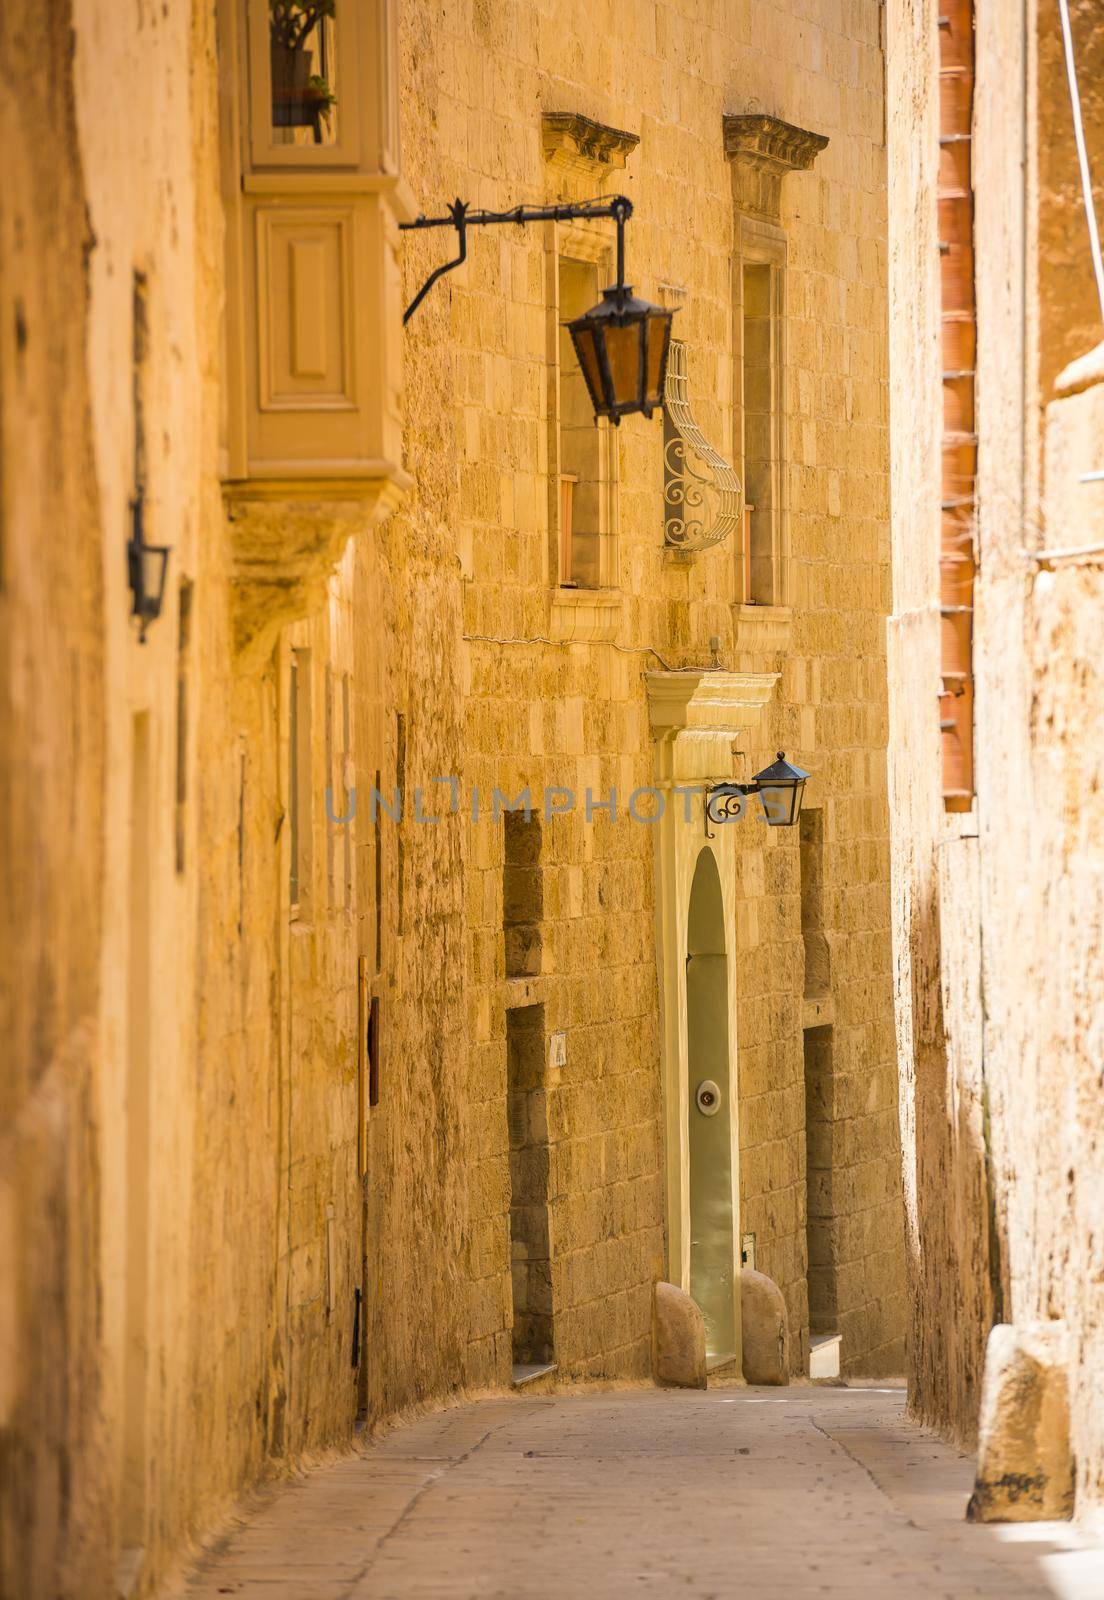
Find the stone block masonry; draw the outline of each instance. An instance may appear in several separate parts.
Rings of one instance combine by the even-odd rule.
[[[1070,1497],[1063,1416],[1068,1391],[1070,1449],[1077,1463],[1074,1516],[1098,1523],[1104,1503],[1100,1193],[1102,1132],[1099,1069],[1100,968],[1101,698],[1094,640],[1100,612],[1101,499],[1095,482],[1104,399],[1097,293],[1080,190],[1059,8],[1049,1],[1036,10],[952,8],[941,53],[937,6],[889,6],[889,86],[891,303],[913,307],[909,325],[891,321],[894,615],[889,623],[894,957],[908,1250],[910,1401],[918,1416],[969,1443],[982,1425],[978,1510],[1017,1517],[1065,1513]],[[977,795],[971,811],[945,815],[938,776],[939,726],[917,713],[929,701],[947,616],[937,568],[943,367],[938,335],[940,222],[935,191],[947,178],[954,147],[938,143],[940,98],[958,107],[971,61],[974,231],[967,257],[953,272],[973,277],[977,304],[976,471],[963,530],[978,564],[971,638],[977,694],[972,718]],[[1087,89],[1080,108],[1090,167],[1098,175],[1104,148],[1104,112],[1096,89],[1104,63],[1104,21],[1089,0],[1068,6],[1077,73]]]
[[[903,1321],[891,1027],[883,630],[888,607],[885,161],[878,8],[818,0],[592,5],[576,0],[410,0],[391,21],[400,175],[382,173],[379,271],[354,280],[392,335],[346,376],[388,388],[388,416],[402,403],[404,505],[376,522],[326,463],[248,505],[224,493],[227,406],[249,347],[236,306],[257,310],[228,218],[241,199],[243,3],[120,10],[107,0],[19,10],[0,42],[6,80],[27,86],[5,117],[4,286],[0,323],[5,671],[5,1029],[13,1059],[0,1172],[0,1409],[5,1457],[1,1586],[19,1596],[152,1594],[184,1546],[216,1522],[242,1488],[458,1386],[507,1386],[516,1357],[552,1354],[559,1382],[649,1375],[653,1288],[671,1262],[654,830],[624,817],[625,798],[656,775],[645,671],[723,667],[775,687],[732,761],[744,777],[782,748],[812,772],[806,802],[821,818],[815,896],[804,881],[800,833],[738,823],[725,890],[740,1163],[737,1227],[786,1298],[792,1370],[804,1371],[810,1316],[806,1030],[831,1029],[830,1075],[814,1090],[832,1181],[813,1271],[831,1270],[846,1371],[900,1371]],[[486,229],[401,335],[401,309],[448,246],[439,235],[396,236],[397,217],[462,197],[491,208],[622,189],[632,197],[628,273],[643,294],[673,303],[701,427],[744,474],[741,262],[780,272],[769,376],[777,408],[772,603],[751,604],[733,540],[691,557],[664,547],[663,424],[630,417],[596,451],[601,591],[560,585],[560,261],[608,282],[610,228]],[[364,814],[367,792],[424,789],[453,773],[465,792],[619,791],[621,815],[555,814],[534,834],[461,810],[431,825]],[[829,143],[777,185],[740,186],[725,146],[724,116],[756,113],[811,130]],[[164,609],[138,644],[125,561],[140,468],[149,540],[171,546]],[[345,178],[318,171],[329,206]],[[252,172],[250,205],[277,192]]]
[[[715,634],[730,666],[783,672],[747,771],[781,744],[815,771],[808,803],[823,808],[823,945],[830,950],[834,1086],[828,1115],[838,1206],[831,1242],[846,1371],[901,1371],[904,1304],[888,941],[883,627],[888,593],[884,158],[879,20],[818,9],[795,30],[788,6],[754,5],[736,25],[716,8],[693,22],[670,7],[637,6],[611,14],[599,33],[580,7],[519,4],[483,9],[409,7],[404,28],[413,83],[404,122],[407,172],[425,209],[458,192],[491,207],[625,187],[637,209],[628,230],[629,276],[654,299],[665,282],[681,285],[678,336],[688,343],[693,392],[707,430],[740,458],[741,419],[731,283],[736,206],[721,131],[723,114],[758,103],[830,138],[814,170],[785,180],[780,221],[787,243],[785,362],[779,377],[790,442],[784,467],[792,606],[785,652],[736,627],[740,562],[729,546],[675,565],[662,550],[662,445],[657,428],[630,419],[612,441],[617,512],[616,579],[608,596],[555,588],[556,401],[548,320],[557,255],[608,253],[608,238],[528,229],[472,239],[467,264],[435,290],[410,327],[408,433],[417,452],[429,390],[443,453],[394,540],[419,545],[430,527],[447,526],[461,571],[464,787],[538,794],[550,783],[626,794],[653,775],[641,681],[652,649],[672,665],[709,663]],[[664,1258],[652,843],[647,828],[571,816],[543,829],[540,961],[524,992],[544,1005],[546,1033],[566,1032],[567,1062],[548,1086],[556,1353],[565,1374],[646,1372],[649,1292]],[[784,1286],[798,1371],[808,1352],[803,942],[798,843],[748,822],[739,834],[736,926],[742,1230],[756,1234],[757,1264]],[[468,832],[467,1011],[474,1027],[471,1090],[482,1142],[499,1122],[515,957],[504,968],[500,929],[507,916],[507,953],[520,942],[504,834],[482,821]],[[621,169],[570,174],[545,159],[539,111],[576,112],[640,138]],[[502,1379],[509,1328],[485,1320],[509,1298],[481,1279],[466,1369],[474,1380]],[[407,253],[407,285],[413,292],[430,261],[421,241]],[[791,61],[787,93],[777,78],[777,60]],[[500,1284],[508,1264],[480,1256]]]

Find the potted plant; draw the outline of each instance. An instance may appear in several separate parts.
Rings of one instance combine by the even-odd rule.
[[[311,126],[317,143],[322,141],[321,125],[336,100],[325,77],[311,71],[312,59],[316,51],[320,64],[324,64],[321,36],[314,33],[325,19],[333,19],[335,12],[335,0],[269,0],[272,101],[272,122],[277,127]]]

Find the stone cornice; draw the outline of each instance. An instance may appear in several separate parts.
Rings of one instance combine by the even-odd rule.
[[[734,200],[739,211],[755,215],[775,226],[780,222],[782,181],[789,173],[808,169],[829,140],[825,137],[797,127],[772,116],[757,114],[724,114],[723,122],[725,152],[732,165]]]
[[[584,173],[590,176],[624,168],[628,157],[639,143],[639,135],[610,127],[575,112],[544,112],[542,116],[542,142],[545,159],[553,166],[575,173]]]
[[[689,730],[731,734],[756,725],[761,711],[770,699],[779,677],[779,673],[747,673],[708,669],[688,669],[679,671],[645,673],[651,726],[655,735],[670,735]]]
[[[745,163],[781,177],[790,172],[810,169],[817,155],[830,143],[827,136],[817,134],[766,114],[724,114],[723,121],[725,155],[730,159]]]

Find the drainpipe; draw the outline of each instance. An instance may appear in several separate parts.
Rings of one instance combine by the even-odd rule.
[[[941,270],[941,328],[943,411],[940,576],[941,614],[941,720],[944,805],[947,811],[969,811],[974,794],[972,637],[973,633],[977,443],[975,408],[976,331],[972,169],[972,120],[974,85],[974,0],[944,0],[939,21],[940,57],[940,151],[938,205]]]

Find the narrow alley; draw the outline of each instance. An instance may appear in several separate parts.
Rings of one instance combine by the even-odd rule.
[[[398,1428],[381,1442],[258,1498],[247,1517],[224,1537],[178,1594],[194,1600],[468,1600],[613,1600],[654,1595],[719,1600],[735,1595],[801,1596],[803,1600],[1054,1600],[1097,1600],[1104,1591],[1104,1548],[1086,1549],[1066,1525],[995,1528],[966,1524],[962,1511],[972,1483],[972,1460],[905,1418],[902,1387],[720,1388],[698,1393],[650,1390],[507,1398],[460,1405]]]
[[[0,1530],[0,1600],[662,1600],[1104,1599],[1104,253],[1104,0],[4,0],[0,42]]]

